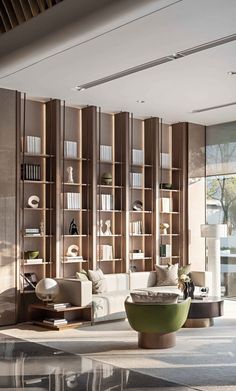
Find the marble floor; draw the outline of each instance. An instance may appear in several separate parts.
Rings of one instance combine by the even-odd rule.
[[[26,323],[0,328],[0,390],[64,391],[68,390],[91,391],[123,391],[127,390],[138,391],[144,390],[173,391],[186,391],[190,390],[211,391],[236,391],[236,302],[225,301],[225,312],[224,316],[215,320],[215,326],[201,329],[181,329],[178,333],[176,346],[170,349],[154,350],[138,349],[137,344],[137,334],[130,327],[127,321],[110,322],[76,329],[67,329],[59,332],[45,329]]]
[[[157,378],[152,376],[139,373],[133,370],[124,369],[92,359],[78,355],[67,353],[61,350],[48,347],[34,342],[30,342],[0,334],[0,390],[16,390],[41,391],[45,390],[52,391],[64,391],[68,390],[91,391],[119,391],[126,390],[139,391],[144,390],[187,391],[193,389],[176,384],[176,383]]]

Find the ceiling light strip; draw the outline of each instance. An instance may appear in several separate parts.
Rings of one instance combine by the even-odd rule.
[[[77,86],[77,90],[81,91],[90,88],[103,84],[138,72],[158,66],[171,61],[180,59],[187,56],[215,47],[231,42],[236,40],[236,33],[228,36],[196,46],[164,57],[147,62],[134,67],[129,68],[120,72],[115,73],[105,77]]]
[[[206,108],[193,110],[192,113],[199,113],[208,111],[217,109],[231,106],[236,105],[236,102],[232,102],[230,103],[219,105],[214,106]]]

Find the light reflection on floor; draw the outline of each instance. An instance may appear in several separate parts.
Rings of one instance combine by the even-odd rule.
[[[132,370],[118,368],[83,356],[71,354],[35,343],[28,342],[10,337],[10,338],[0,334],[0,390],[56,391],[78,390],[81,391],[118,391],[127,390],[138,391],[145,390],[186,391],[191,389],[167,381],[138,373]]]

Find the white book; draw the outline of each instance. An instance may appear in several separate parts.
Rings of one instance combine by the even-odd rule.
[[[166,213],[172,212],[172,199],[167,197],[164,197],[160,199],[160,211]]]

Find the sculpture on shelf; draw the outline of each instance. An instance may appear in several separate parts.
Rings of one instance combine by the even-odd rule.
[[[167,233],[167,229],[169,228],[169,224],[167,223],[160,223],[160,234],[162,234],[166,235]]]
[[[110,220],[106,220],[105,223],[106,227],[106,231],[105,229],[104,235],[108,236],[112,235],[111,228],[111,222]]]
[[[78,229],[76,223],[75,224],[75,219],[73,218],[70,224],[69,230],[69,234],[72,235],[78,235],[79,233],[78,234]]]
[[[97,222],[98,226],[97,233],[98,236],[103,236],[104,234],[102,229],[103,227],[103,221],[101,218],[100,221]]]
[[[31,195],[30,197],[29,195],[28,201],[28,205],[29,207],[34,209],[38,208],[40,200],[40,198],[36,195]]]
[[[67,179],[67,183],[74,183],[73,174],[73,168],[74,167],[70,166],[68,167],[67,168],[68,177]]]

